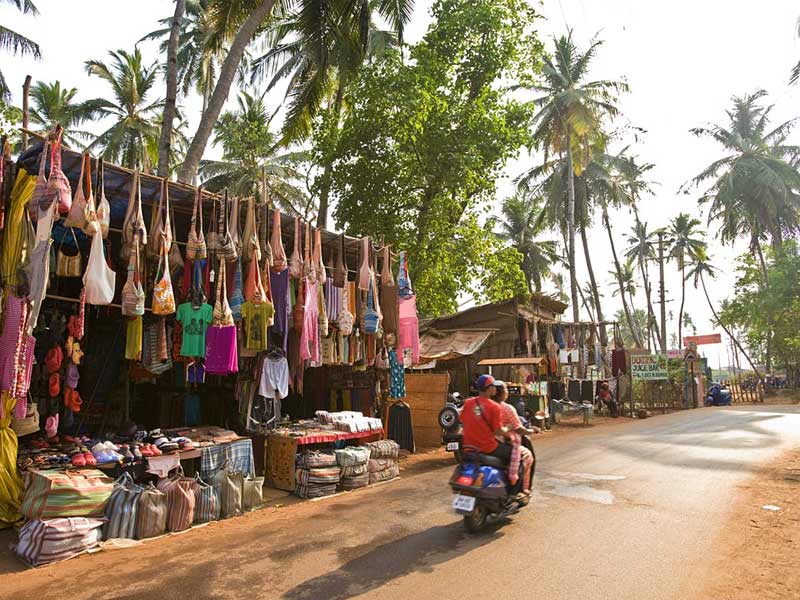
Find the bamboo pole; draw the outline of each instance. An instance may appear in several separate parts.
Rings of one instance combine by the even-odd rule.
[[[32,78],[31,75],[27,75],[24,82],[23,87],[22,110],[22,122],[23,130],[21,143],[23,151],[27,149],[28,141],[27,129],[29,126],[29,91]]]

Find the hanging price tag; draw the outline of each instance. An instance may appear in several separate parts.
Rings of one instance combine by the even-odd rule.
[[[215,271],[213,270],[211,270],[209,276],[209,280],[212,284],[215,280]]]

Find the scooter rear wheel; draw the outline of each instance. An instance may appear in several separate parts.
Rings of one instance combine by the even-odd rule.
[[[488,516],[488,511],[484,506],[476,505],[474,509],[469,513],[464,515],[464,525],[467,531],[472,534],[475,534],[480,532],[486,524]]]

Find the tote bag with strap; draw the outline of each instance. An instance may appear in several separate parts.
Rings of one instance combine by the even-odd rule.
[[[91,180],[91,159],[88,153],[84,153],[81,158],[81,167],[80,174],[74,196],[73,201],[64,223],[64,227],[76,227],[82,230],[86,225],[86,217],[85,213],[87,204],[84,188],[85,186],[90,195],[92,187]]]
[[[138,500],[143,488],[135,483],[130,473],[124,472],[114,483],[114,487],[106,507],[105,514],[106,522],[103,526],[103,535],[104,539],[122,538],[127,539],[135,539],[136,531],[136,520]]]
[[[23,525],[18,534],[18,542],[15,548],[16,553],[25,562],[34,567],[65,560],[97,546],[101,540],[101,532],[102,520],[79,517],[48,519],[47,521],[33,520]]]
[[[198,188],[192,214],[186,248],[186,258],[190,260],[201,260],[207,258],[207,252],[205,236],[203,230],[202,187]],[[198,212],[199,212],[199,226],[196,224]]]
[[[136,526],[136,539],[142,539],[159,536],[166,533],[169,504],[169,502],[166,494],[158,489],[151,483],[141,491],[137,505]]]
[[[238,250],[231,236],[230,227],[228,220],[228,212],[227,208],[229,201],[228,193],[226,189],[224,192],[224,204],[220,212],[218,219],[219,230],[218,235],[219,253],[226,261],[231,262],[238,258]]]
[[[273,212],[273,226],[270,239],[270,243],[272,258],[272,270],[276,273],[281,273],[287,268],[288,264],[282,240],[281,221],[280,211],[276,208]]]
[[[122,229],[122,243],[120,253],[123,260],[129,257],[134,236],[138,234],[138,244],[142,246],[147,246],[148,242],[148,236],[142,211],[141,194],[141,181],[138,169],[135,169],[131,178],[128,203]]]
[[[61,143],[63,130],[58,125],[56,138],[51,150],[52,154],[51,159],[51,169],[47,184],[47,193],[44,199],[40,202],[39,209],[45,210],[51,207],[53,203],[56,203],[58,212],[62,214],[68,213],[71,207],[72,199],[72,193],[70,183],[62,169],[62,145]]]
[[[205,237],[207,252],[215,252],[219,250],[220,239],[218,231],[220,227],[219,227],[217,219],[218,206],[218,200],[214,199],[212,202],[212,209],[208,232]]]
[[[300,279],[303,275],[303,260],[301,251],[302,239],[301,222],[299,217],[295,217],[293,250],[289,262],[289,277],[295,279]]]
[[[102,516],[107,502],[113,490],[113,481],[97,469],[68,470],[64,472],[34,470],[28,471],[26,489],[20,509],[21,514],[29,519],[46,519],[75,516],[96,517]]]
[[[36,221],[38,216],[38,212],[39,206],[46,196],[47,192],[47,186],[46,165],[48,159],[50,147],[50,141],[45,141],[43,145],[39,160],[39,166],[38,173],[33,192],[28,204],[28,214],[31,220]]]
[[[83,277],[83,281],[86,292],[86,303],[94,305],[108,305],[113,301],[116,281],[116,274],[108,265],[104,257],[103,242],[98,223],[94,221],[90,225],[94,230],[86,271]]]
[[[140,316],[144,314],[145,310],[145,293],[141,283],[139,259],[139,239],[137,233],[132,242],[132,250],[128,266],[127,278],[122,290],[121,298],[122,314],[128,316]]]
[[[205,523],[219,518],[219,509],[216,495],[213,486],[203,481],[198,473],[196,473],[192,486],[195,496],[195,500],[194,523]]]
[[[157,488],[165,493],[168,499],[168,508],[167,527],[170,532],[182,531],[189,528],[194,520],[195,503],[194,480],[183,476],[183,470],[179,467],[177,475],[158,481]]]
[[[229,470],[229,464],[227,460],[218,471],[212,476],[212,484],[215,490],[220,506],[220,518],[224,519],[243,514],[242,502],[243,482],[243,476],[241,472],[236,472]]]
[[[166,179],[161,179],[159,202],[157,208],[153,212],[151,218],[150,237],[147,246],[147,254],[152,257],[160,256],[162,250],[162,245],[166,245],[167,250],[171,247],[172,241],[172,233],[170,221],[170,216],[169,187]]]
[[[246,199],[246,215],[245,224],[242,236],[242,257],[245,262],[251,261],[254,255],[254,251],[258,248],[259,244],[256,228],[255,201],[253,197]]]
[[[166,238],[162,238],[162,250],[159,256],[159,259],[156,277],[156,282],[153,289],[152,308],[153,315],[169,315],[175,313],[176,308],[168,261],[168,247]]]
[[[242,504],[243,511],[251,511],[260,508],[263,503],[263,493],[264,477],[256,477],[252,478],[243,479]]]
[[[81,277],[83,270],[83,263],[79,245],[73,229],[69,228],[71,234],[76,247],[76,254],[72,255],[65,254],[62,249],[65,238],[67,234],[66,227],[56,254],[56,276],[68,278],[77,277]]]
[[[99,157],[97,172],[98,183],[97,187],[98,191],[96,209],[96,218],[99,223],[102,236],[105,240],[107,238],[110,224],[110,205],[104,193],[104,166],[103,159]]]

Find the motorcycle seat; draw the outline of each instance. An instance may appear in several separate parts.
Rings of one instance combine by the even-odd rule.
[[[504,469],[506,466],[501,459],[490,455],[482,454],[478,454],[478,461],[482,464],[488,466],[494,467],[500,469]]]

